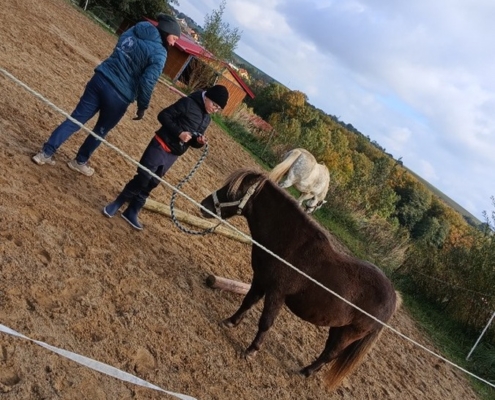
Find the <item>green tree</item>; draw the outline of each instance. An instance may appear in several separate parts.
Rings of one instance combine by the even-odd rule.
[[[80,0],[79,5],[84,8],[92,10],[90,9],[102,8],[117,14],[132,21],[139,21],[146,17],[156,19],[157,15],[162,12],[171,13],[171,5],[177,5],[179,4],[177,0],[87,0]]]
[[[233,58],[233,54],[241,37],[241,32],[236,28],[231,28],[230,25],[222,20],[226,4],[226,0],[222,0],[217,10],[213,10],[211,14],[207,14],[205,18],[204,27],[201,36],[201,41],[203,46],[220,60],[230,62]]]
[[[331,189],[335,196],[340,196],[340,192],[344,192],[344,189],[352,177],[354,167],[349,146],[348,138],[341,127],[335,127],[330,131],[329,138],[330,143],[323,152],[322,159],[329,169],[331,178]]]
[[[305,114],[304,112],[306,108],[307,96],[303,93],[299,91],[294,91],[288,90],[284,92],[281,100],[283,105],[284,112],[288,118],[295,118],[299,119],[301,123],[304,123],[306,118],[304,118]]]
[[[304,124],[301,128],[301,133],[299,147],[305,148],[309,151],[314,155],[317,160],[321,159],[325,153],[325,150],[328,146],[330,142],[330,134],[328,126],[319,119],[315,118],[309,123]]]
[[[416,240],[420,240],[424,241],[427,245],[438,247],[438,248],[442,247],[448,235],[449,231],[449,224],[445,221],[429,215],[425,215],[414,227],[411,232],[411,237]]]
[[[295,119],[287,118],[284,113],[275,113],[270,116],[271,117],[267,120],[277,133],[275,141],[275,144],[282,145],[282,151],[284,152],[289,149],[297,147],[296,143],[298,143],[300,139],[301,133],[301,125],[299,121]]]
[[[351,154],[353,166],[353,175],[347,186],[347,193],[348,201],[354,210],[366,211],[369,207],[369,203],[367,197],[369,185],[371,179],[373,168],[373,163],[363,154],[355,151]]]
[[[414,227],[423,217],[429,208],[432,200],[432,194],[421,184],[409,178],[404,186],[395,188],[396,193],[400,196],[397,206],[396,215],[401,225],[405,227],[410,231],[412,231]]]
[[[394,214],[399,197],[391,187],[391,177],[397,164],[393,159],[382,155],[381,157],[375,157],[373,163],[373,168],[370,179],[369,185],[367,189],[368,211],[369,214],[376,214],[383,218],[387,219]]]
[[[284,111],[284,104],[282,100],[284,95],[290,90],[277,83],[271,83],[260,88],[254,99],[250,101],[250,105],[255,113],[265,120],[268,120],[272,114],[279,113]]]

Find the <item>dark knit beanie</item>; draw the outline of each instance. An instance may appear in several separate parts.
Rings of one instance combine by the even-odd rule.
[[[226,105],[228,101],[229,97],[229,95],[228,91],[226,87],[222,85],[215,85],[206,90],[205,96],[215,103],[223,109]]]
[[[181,33],[181,30],[179,25],[176,19],[173,17],[169,15],[163,13],[158,15],[158,23],[157,27],[162,33],[171,34],[180,37]]]

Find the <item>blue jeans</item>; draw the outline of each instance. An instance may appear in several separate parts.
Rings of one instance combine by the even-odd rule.
[[[114,128],[124,115],[129,105],[103,75],[99,73],[95,73],[88,83],[80,100],[70,116],[82,124],[84,124],[99,112],[99,116],[93,131],[97,135],[104,138],[112,128]],[[81,128],[69,119],[67,119],[54,130],[48,140],[43,146],[43,152],[48,156],[52,156],[57,150],[69,137]],[[77,163],[86,163],[101,142],[92,135],[88,135],[78,152],[76,158]]]

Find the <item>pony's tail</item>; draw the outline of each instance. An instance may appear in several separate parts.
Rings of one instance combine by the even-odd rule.
[[[278,183],[281,179],[287,172],[295,161],[300,156],[301,152],[300,150],[294,149],[287,156],[282,162],[275,166],[269,174],[268,178],[272,180],[273,182]]]
[[[380,327],[363,338],[349,345],[330,365],[330,369],[325,374],[324,378],[327,385],[330,390],[337,388],[344,378],[357,368],[361,363],[368,352],[369,352],[380,337],[385,326],[381,325]],[[392,315],[398,311],[401,307],[403,302],[400,292],[395,291],[396,297],[395,307]]]
[[[346,348],[344,350],[330,365],[330,369],[325,372],[324,379],[329,389],[333,390],[337,388],[345,377],[355,370],[361,363],[366,354],[369,352],[381,335],[384,326],[382,326],[363,338],[353,343]]]

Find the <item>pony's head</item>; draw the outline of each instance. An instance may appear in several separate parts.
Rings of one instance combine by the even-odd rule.
[[[266,176],[260,173],[248,170],[238,170],[229,176],[223,186],[212,193],[201,201],[201,205],[205,208],[219,217],[225,219],[229,218],[235,215],[241,215],[249,200],[257,194],[262,188],[267,179]],[[209,218],[214,217],[203,209],[201,211],[204,217]]]

